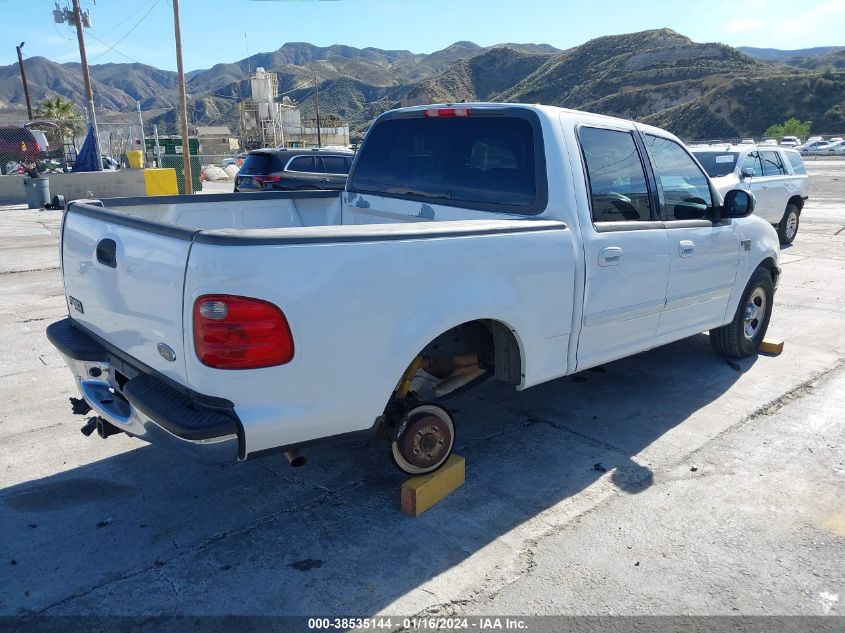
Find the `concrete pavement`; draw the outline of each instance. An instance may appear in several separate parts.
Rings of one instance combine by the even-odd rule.
[[[78,431],[84,419],[71,415],[68,398],[76,395],[69,373],[42,333],[48,322],[65,314],[56,247],[59,212],[2,208],[0,212],[0,333],[0,395],[0,574],[0,614],[284,614],[345,615],[451,613],[841,614],[843,594],[843,432],[841,418],[845,380],[845,237],[828,225],[808,223],[783,255],[784,275],[769,333],[786,341],[785,354],[729,364],[712,354],[706,334],[519,393],[492,383],[453,404],[458,425],[457,452],[467,459],[467,485],[415,520],[399,512],[400,473],[391,466],[386,446],[367,442],[308,451],[309,465],[295,471],[278,457],[223,467],[203,466],[127,437],[85,438]]]

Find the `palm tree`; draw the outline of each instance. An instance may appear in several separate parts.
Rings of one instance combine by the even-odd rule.
[[[70,137],[74,137],[78,131],[82,129],[82,117],[76,110],[75,104],[71,101],[60,96],[46,98],[36,106],[35,118],[56,121],[61,127],[65,135]]]

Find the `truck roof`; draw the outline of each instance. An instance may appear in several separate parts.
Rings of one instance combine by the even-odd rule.
[[[547,105],[501,102],[464,102],[460,103],[443,103],[418,105],[399,108],[385,112],[382,116],[393,114],[420,112],[436,109],[455,109],[484,110],[511,109],[516,108],[534,111],[550,118],[558,118],[562,116],[571,121],[576,122],[586,119],[603,119],[609,124],[614,124],[625,127],[630,126],[636,122],[629,120],[607,115]],[[658,133],[679,140],[674,135],[663,129],[637,122],[636,123],[637,128],[644,132]]]

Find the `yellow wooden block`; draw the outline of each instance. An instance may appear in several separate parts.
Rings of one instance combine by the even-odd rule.
[[[783,350],[784,346],[784,342],[770,339],[764,339],[760,345],[758,350],[762,353],[776,356],[781,354]]]
[[[414,477],[406,481],[401,488],[401,504],[403,512],[411,516],[418,516],[465,483],[465,459],[453,453],[443,466],[432,474]]]
[[[148,196],[169,195],[175,195],[179,194],[175,169],[173,168],[160,168],[156,169],[144,169],[144,177],[146,192]]]

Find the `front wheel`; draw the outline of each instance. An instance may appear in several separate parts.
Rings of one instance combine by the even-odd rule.
[[[408,413],[391,445],[394,462],[401,471],[413,475],[430,474],[445,463],[453,449],[455,434],[454,425],[451,415],[442,407],[430,403],[413,407]]]
[[[795,204],[788,204],[783,217],[778,226],[778,235],[780,243],[784,245],[792,244],[797,234],[800,220],[800,211]]]
[[[710,341],[715,351],[724,357],[745,358],[757,352],[767,330],[772,312],[774,288],[772,276],[766,268],[758,267],[752,275],[745,289],[732,321],[726,325],[710,331]]]

